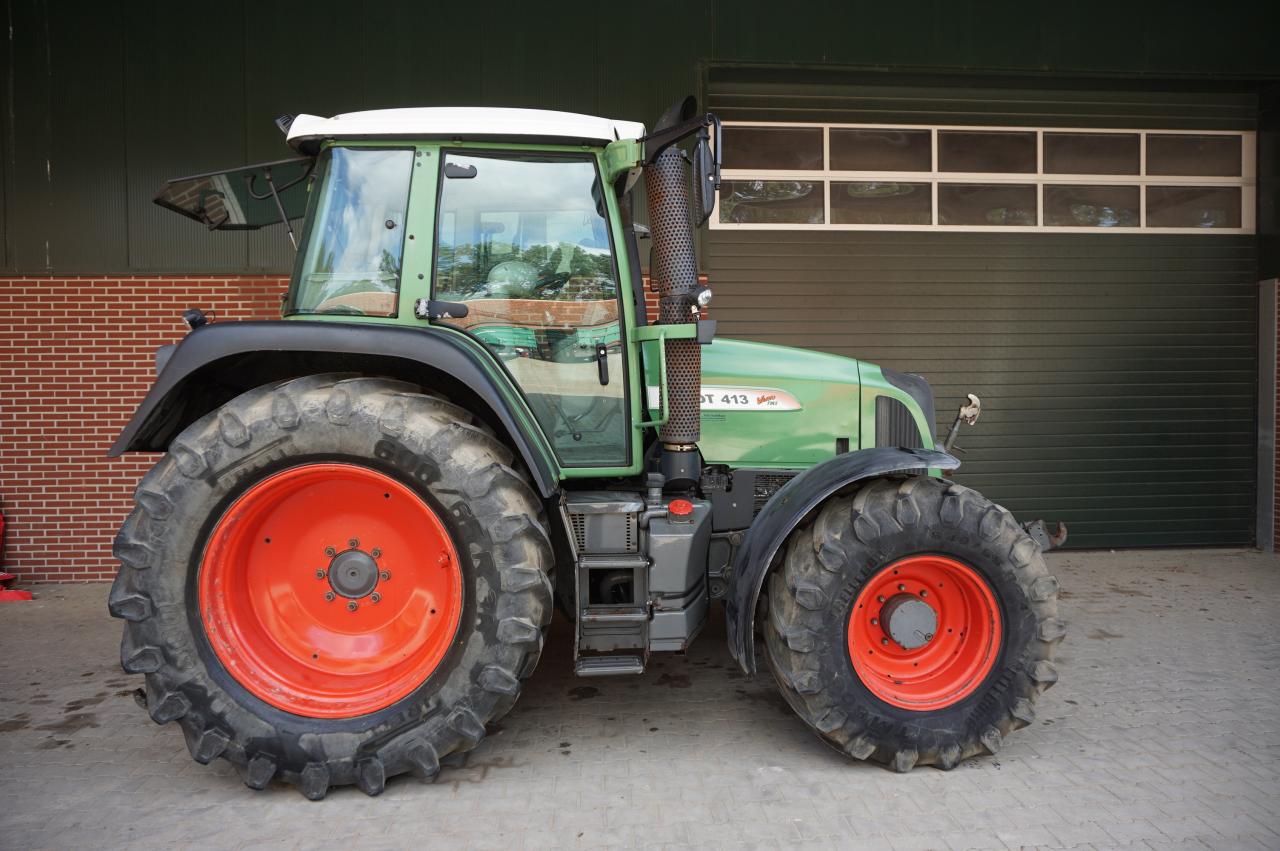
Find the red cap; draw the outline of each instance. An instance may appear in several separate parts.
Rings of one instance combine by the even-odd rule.
[[[668,510],[671,515],[684,516],[691,514],[694,510],[694,506],[690,501],[683,499],[675,499],[669,503]]]

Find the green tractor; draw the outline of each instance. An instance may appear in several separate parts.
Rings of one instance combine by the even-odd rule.
[[[731,654],[747,675],[767,664],[788,704],[826,743],[852,757],[907,771],[920,764],[950,769],[1033,721],[1036,697],[1057,679],[1051,656],[1064,631],[1041,543],[1006,510],[948,478],[959,462],[934,444],[934,397],[925,379],[832,355],[717,338],[695,260],[695,229],[711,214],[719,181],[719,121],[687,100],[670,108],[655,127],[566,113],[500,109],[398,109],[277,121],[301,158],[169,181],[155,200],[216,230],[303,221],[282,320],[210,323],[199,309],[185,312],[189,334],[157,353],[157,380],[110,452],[165,452],[143,481],[113,549],[122,565],[110,593],[109,612],[124,621],[122,667],[145,676],[145,706],[156,723],[178,722],[197,762],[227,758],[255,790],[281,779],[316,800],[341,783],[376,795],[398,773],[434,779],[445,759],[471,750],[514,704],[538,661],[554,607],[573,623],[576,674],[589,677],[642,674],[652,653],[684,652],[722,601]],[[637,241],[648,238],[659,316],[648,317]],[[633,191],[644,182],[649,227],[632,222]]]

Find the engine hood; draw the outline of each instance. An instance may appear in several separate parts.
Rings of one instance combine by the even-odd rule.
[[[807,350],[717,337],[702,353],[701,434],[699,446],[707,463],[744,467],[807,467],[836,455],[838,440],[847,440],[847,448],[859,447],[859,361]],[[655,358],[646,356],[650,404],[656,406],[657,396]]]

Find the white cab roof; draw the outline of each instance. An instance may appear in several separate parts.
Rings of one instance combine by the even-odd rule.
[[[288,143],[296,149],[306,143],[332,139],[419,139],[436,138],[470,140],[516,140],[525,139],[554,140],[567,143],[606,143],[621,139],[642,137],[645,133],[644,124],[564,112],[513,108],[441,107],[437,108],[400,108],[348,113],[327,118],[304,114],[295,117],[288,134]]]

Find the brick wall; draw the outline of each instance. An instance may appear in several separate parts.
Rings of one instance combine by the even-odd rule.
[[[79,581],[113,579],[116,567],[110,544],[130,505],[133,487],[158,456],[133,453],[110,460],[104,455],[153,382],[155,347],[181,339],[187,329],[180,319],[183,308],[200,307],[217,320],[269,319],[279,317],[280,299],[288,280],[280,276],[62,277],[0,278],[0,507],[6,518],[2,565],[22,581]],[[649,318],[657,317],[657,295],[646,290]]]
[[[218,319],[257,319],[278,317],[284,277],[246,276],[238,277],[0,278],[0,506],[7,520],[3,565],[22,580],[82,581],[113,578],[116,566],[110,552],[113,535],[128,511],[133,486],[156,459],[153,455],[135,454],[109,460],[104,455],[153,381],[155,347],[178,340],[186,331],[179,314],[187,307],[202,307]]]

